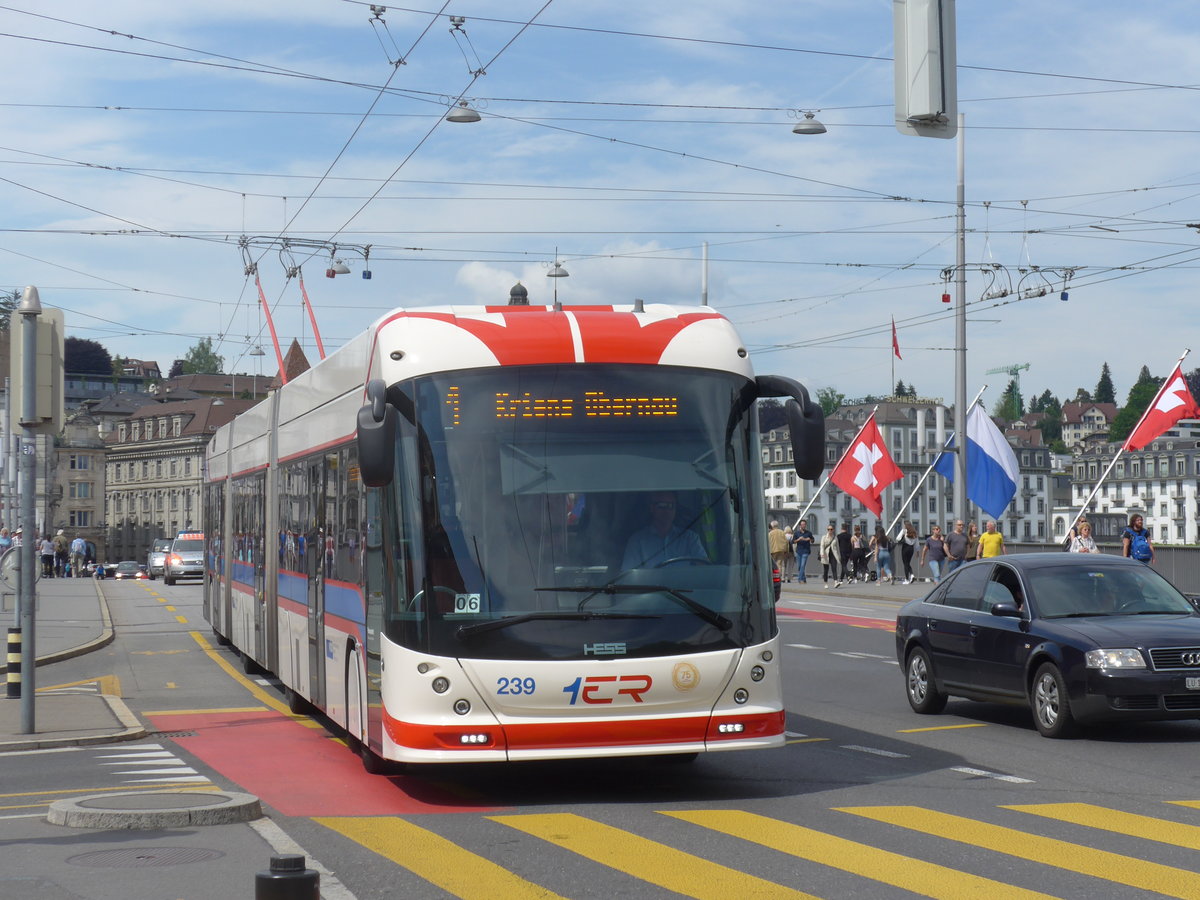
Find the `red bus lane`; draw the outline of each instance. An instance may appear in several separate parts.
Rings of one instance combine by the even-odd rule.
[[[859,616],[852,616],[834,613],[805,610],[796,610],[776,607],[776,616],[797,618],[826,623],[840,624],[853,626],[891,631],[895,629],[896,622],[894,617],[889,619]]]
[[[233,710],[183,714],[161,713],[151,716],[155,729],[162,732],[184,732],[172,739],[243,790],[255,795],[284,815],[297,817],[397,815],[430,813],[493,812],[500,808],[419,777],[372,775],[366,772],[355,754],[323,728],[308,726],[277,711],[265,710]]]

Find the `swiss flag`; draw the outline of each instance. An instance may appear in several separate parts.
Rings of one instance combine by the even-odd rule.
[[[892,319],[892,348],[897,359],[902,359],[898,342],[897,333],[894,317]]]
[[[1177,422],[1185,418],[1200,418],[1200,408],[1193,397],[1181,372],[1181,368],[1178,363],[1176,368],[1166,380],[1156,397],[1124,444],[1122,449],[1127,451],[1140,449],[1163,433]]]
[[[882,514],[882,493],[885,487],[904,475],[891,457],[877,426],[873,412],[830,475],[830,480],[842,490],[859,500],[878,517]]]

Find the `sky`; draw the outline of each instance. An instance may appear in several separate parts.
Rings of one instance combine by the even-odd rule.
[[[0,69],[9,88],[0,109],[0,289],[37,285],[43,305],[64,309],[68,335],[98,341],[114,355],[157,361],[163,371],[206,337],[231,371],[274,374],[276,361],[255,271],[283,350],[296,339],[312,361],[336,348],[394,307],[504,302],[519,279],[535,303],[700,302],[707,264],[707,300],[738,328],[757,372],[781,374],[852,397],[886,394],[899,379],[923,396],[954,400],[955,286],[957,141],[907,136],[895,130],[892,4],[886,0],[819,0],[781,5],[719,0],[633,4],[599,0],[517,0],[387,8],[346,0],[59,3],[0,6]],[[964,118],[967,394],[994,406],[1015,368],[1026,399],[1047,390],[1065,400],[1095,386],[1106,361],[1121,403],[1144,365],[1163,377],[1194,340],[1200,241],[1200,6],[1186,0],[1133,4],[1116,0],[961,2],[957,10],[958,107]],[[479,111],[481,122],[453,124],[442,117],[461,100]],[[805,110],[828,127],[820,136],[791,133]],[[313,306],[316,333],[302,305],[301,280]],[[570,277],[546,277],[556,258]],[[339,258],[352,272],[325,277]],[[893,319],[902,360],[892,355]]]

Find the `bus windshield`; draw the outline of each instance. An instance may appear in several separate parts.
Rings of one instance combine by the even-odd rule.
[[[527,365],[441,374],[403,383],[404,406],[398,439],[397,477],[382,499],[382,547],[389,547],[386,632],[403,645],[445,656],[518,659],[571,659],[614,656],[661,656],[752,645],[774,635],[769,562],[764,552],[762,494],[758,478],[754,384],[731,373],[654,365]]]

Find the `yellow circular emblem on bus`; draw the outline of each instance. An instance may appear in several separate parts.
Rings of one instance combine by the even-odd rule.
[[[696,666],[687,662],[680,662],[675,664],[672,674],[672,681],[675,688],[679,691],[689,691],[695,688],[700,682],[700,674]]]

